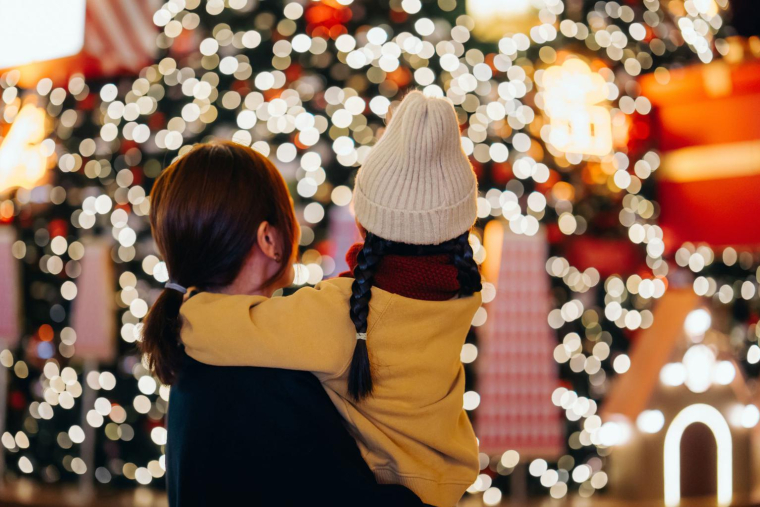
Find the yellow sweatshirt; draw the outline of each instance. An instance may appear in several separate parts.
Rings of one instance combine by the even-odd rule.
[[[317,376],[347,423],[366,461],[380,483],[400,484],[409,488],[426,503],[437,506],[454,506],[475,479],[479,471],[477,442],[468,417],[463,409],[465,379],[460,353],[472,319],[481,302],[481,294],[445,301],[425,301],[410,299],[373,287],[368,324],[368,348],[373,369],[374,394],[356,404],[347,392],[347,378],[357,334],[348,312],[353,278],[339,278],[322,282],[314,288],[304,288],[289,297],[236,296],[200,293],[183,304],[181,338],[189,355],[200,362],[223,366],[259,366],[311,371]]]

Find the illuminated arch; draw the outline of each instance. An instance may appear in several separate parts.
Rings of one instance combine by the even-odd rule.
[[[717,497],[719,505],[729,505],[732,499],[732,439],[730,429],[723,415],[714,407],[704,404],[695,404],[685,408],[675,417],[667,431],[664,446],[664,488],[665,504],[670,507],[679,505],[681,499],[680,482],[680,445],[682,436],[686,428],[693,423],[701,423],[706,425],[712,432],[717,444]]]

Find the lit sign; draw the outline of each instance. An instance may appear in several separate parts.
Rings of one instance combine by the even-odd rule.
[[[612,149],[612,139],[611,118],[609,110],[605,107],[597,104],[606,101],[608,90],[605,80],[597,73],[592,71],[586,63],[579,59],[573,58],[566,61],[560,66],[553,66],[546,70],[543,77],[545,111],[551,122],[550,143],[562,152],[601,156],[609,154]]]
[[[496,41],[508,34],[515,33],[526,33],[533,27],[540,24],[536,10],[531,4],[531,0],[467,0],[466,9],[468,14],[475,22],[474,32],[480,39],[488,41]]]
[[[85,16],[86,0],[0,0],[0,64],[0,68],[14,67],[36,62],[74,55],[80,52],[84,43]]]

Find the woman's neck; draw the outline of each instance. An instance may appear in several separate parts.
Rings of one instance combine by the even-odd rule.
[[[267,297],[271,297],[274,292],[278,287],[276,283],[267,285],[273,273],[277,271],[278,265],[269,258],[261,253],[258,248],[254,248],[251,253],[247,258],[237,276],[229,285],[210,288],[209,292],[231,295],[258,295]]]

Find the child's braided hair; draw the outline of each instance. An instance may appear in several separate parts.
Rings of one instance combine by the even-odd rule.
[[[424,255],[451,254],[458,273],[457,277],[460,285],[459,296],[469,296],[481,290],[481,278],[478,266],[474,259],[472,249],[469,243],[469,232],[465,232],[458,237],[438,245],[429,245],[421,246],[398,243],[381,238],[371,233],[367,233],[363,248],[358,255],[357,264],[353,272],[354,280],[350,302],[350,316],[358,333],[366,334],[371,292],[376,271],[383,257],[390,253],[398,255]],[[372,394],[373,387],[370,362],[366,339],[357,339],[348,377],[348,392],[357,402]]]

